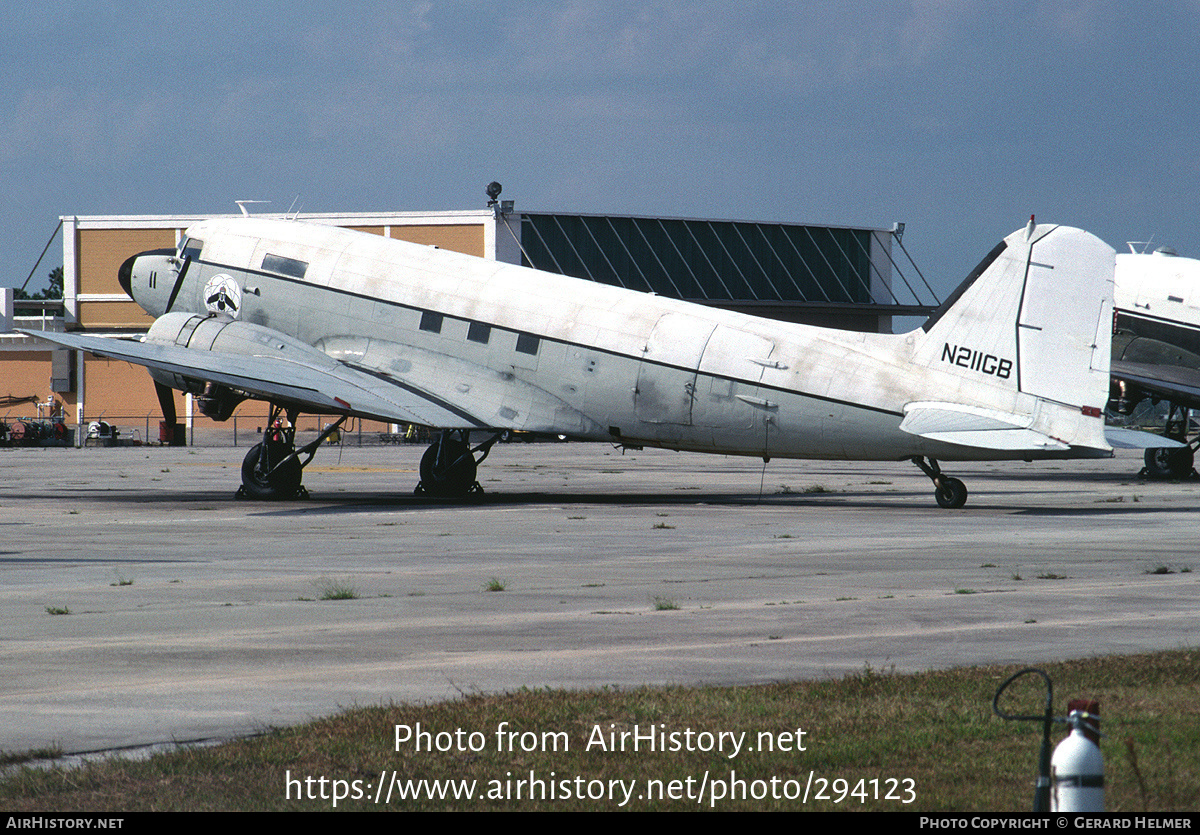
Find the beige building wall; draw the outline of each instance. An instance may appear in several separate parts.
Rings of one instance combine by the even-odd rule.
[[[391,227],[391,237],[419,244],[436,246],[445,249],[479,257],[486,257],[483,225],[478,224],[471,225],[435,226],[431,225],[395,226]]]
[[[425,245],[430,245],[483,258],[487,256],[486,252],[484,226],[476,222],[475,224],[424,224],[375,226],[346,225],[345,228]]]
[[[22,398],[35,397],[44,403],[51,394],[51,350],[7,351],[0,355],[3,368],[0,378],[0,395]],[[32,403],[23,403],[0,409],[0,420],[37,417],[39,409]],[[69,415],[75,404],[73,395],[65,395],[70,398],[66,403]],[[56,395],[61,401],[64,395]]]
[[[118,281],[118,272],[121,265],[130,256],[146,250],[174,247],[177,241],[176,229],[93,229],[87,228],[76,231],[78,322],[85,329],[146,329],[154,320],[134,302],[127,298]],[[107,296],[111,298],[98,299],[94,296]]]

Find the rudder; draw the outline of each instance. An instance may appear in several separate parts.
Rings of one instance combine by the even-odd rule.
[[[1102,451],[1109,448],[1104,439],[1103,412],[1108,397],[1115,251],[1090,233],[1069,227],[1033,224],[1006,237],[927,321],[912,356],[915,361],[958,378],[958,383],[944,384],[938,396],[947,403],[996,410],[1015,426],[1024,426],[1061,445],[1087,447]]]

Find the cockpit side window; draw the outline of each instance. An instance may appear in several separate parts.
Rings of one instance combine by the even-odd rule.
[[[203,240],[185,237],[180,246],[180,259],[186,259],[199,260],[204,244]]]

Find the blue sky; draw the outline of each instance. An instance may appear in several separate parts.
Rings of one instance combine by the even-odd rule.
[[[231,213],[236,199],[263,199],[282,212],[296,199],[308,211],[442,210],[484,207],[483,185],[497,178],[520,209],[769,220],[877,226],[906,222],[905,244],[940,295],[946,295],[994,243],[1036,213],[1039,220],[1084,227],[1123,251],[1125,241],[1149,238],[1200,258],[1195,196],[1199,193],[1200,0],[1166,2],[902,0],[815,2],[374,2],[287,2],[103,3],[42,1],[32,6],[5,1],[7,23],[0,30],[4,85],[0,92],[0,175],[8,193],[0,211],[0,284],[21,284],[61,214]],[[62,259],[56,246],[29,288]]]

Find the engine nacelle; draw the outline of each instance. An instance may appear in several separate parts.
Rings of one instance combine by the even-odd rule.
[[[147,333],[145,342],[235,355],[280,357],[295,360],[305,356],[312,365],[332,364],[330,358],[318,349],[262,325],[239,321],[225,315],[201,314],[179,312],[166,314],[155,321]],[[195,395],[197,404],[203,414],[217,421],[227,420],[238,404],[250,396],[244,392],[198,378],[150,368],[150,374],[156,382]]]

